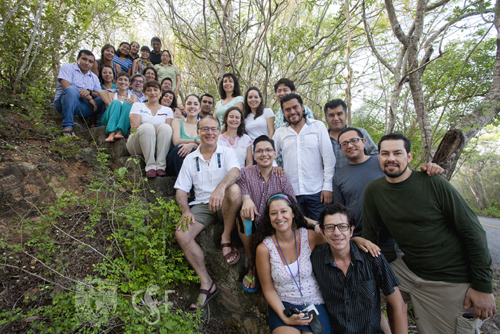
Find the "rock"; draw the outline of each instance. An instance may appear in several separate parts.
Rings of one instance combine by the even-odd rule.
[[[9,220],[15,217],[22,216],[28,213],[38,213],[34,206],[43,206],[51,204],[55,199],[55,193],[44,181],[41,175],[37,171],[34,165],[24,162],[16,162],[12,163],[3,163],[0,167],[0,222]]]
[[[238,247],[241,257],[237,264],[229,266],[223,257],[220,247],[220,239],[223,229],[223,223],[213,224],[199,234],[196,240],[204,252],[207,269],[210,275],[214,280],[220,292],[218,296],[212,301],[209,304],[210,315],[219,319],[228,321],[237,326],[240,333],[269,333],[267,322],[267,315],[268,305],[260,289],[256,292],[251,294],[245,292],[242,288],[242,280],[248,269],[248,260],[242,246]],[[188,300],[193,300],[197,297],[199,286],[195,284],[185,288],[184,292],[184,297]],[[233,233],[232,239],[237,241],[237,234]]]
[[[40,290],[37,288],[33,288],[23,294],[24,300],[22,301],[26,304],[30,304],[40,293]]]

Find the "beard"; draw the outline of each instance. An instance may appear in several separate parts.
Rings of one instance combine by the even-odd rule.
[[[389,171],[385,168],[384,169],[384,174],[389,177],[392,178],[397,178],[404,174],[408,167],[408,165],[406,165],[404,169],[400,170],[402,169],[391,171]],[[398,167],[400,167],[400,165],[396,163],[391,163],[393,164],[397,164]],[[385,167],[387,166],[383,166]]]
[[[289,124],[290,125],[295,125],[299,124],[302,120],[303,119],[307,118],[305,117],[305,113],[303,113],[302,116],[303,117],[301,117],[296,121],[293,122],[288,119],[285,118],[285,119]]]

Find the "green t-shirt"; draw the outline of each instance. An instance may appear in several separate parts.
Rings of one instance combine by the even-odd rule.
[[[409,178],[399,183],[389,183],[384,176],[368,184],[365,189],[363,207],[363,237],[376,243],[382,224],[385,224],[401,249],[405,254],[403,258],[409,269],[422,279],[454,283],[470,283],[473,289],[486,293],[492,293],[492,284],[491,255],[489,251],[485,232],[477,217],[463,198],[449,182],[440,176],[429,177],[424,173],[413,171]]]

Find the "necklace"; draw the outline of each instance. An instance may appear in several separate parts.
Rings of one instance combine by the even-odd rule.
[[[119,97],[121,97],[125,98],[127,95],[127,93],[124,94],[126,95],[120,95],[119,91],[118,93]]]

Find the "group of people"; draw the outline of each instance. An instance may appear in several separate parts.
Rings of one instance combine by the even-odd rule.
[[[346,126],[346,104],[340,99],[329,101],[324,107],[324,115],[328,128],[305,105],[290,79],[280,79],[273,87],[281,107],[276,113],[264,107],[261,90],[250,86],[243,98],[237,77],[230,73],[223,75],[219,87],[220,100],[214,106],[214,98],[207,94],[201,99],[192,94],[186,96],[183,115],[175,116],[177,93],[156,80],[146,80],[141,73],[131,78],[116,64],[116,90],[100,89],[98,80],[91,70],[96,60],[90,51],[81,50],[76,64],[66,64],[61,67],[54,106],[63,115],[63,134],[73,135],[73,115],[90,116],[91,111],[107,106],[100,118],[111,142],[128,136],[127,147],[130,153],[144,155],[147,177],[165,176],[167,166],[178,175],[175,185],[177,202],[183,211],[174,236],[200,279],[199,295],[189,308],[193,311],[203,307],[220,292],[206,269],[204,253],[194,238],[210,224],[222,222],[221,252],[228,265],[236,264],[242,256],[230,238],[235,225],[250,266],[242,280],[242,288],[249,293],[257,291],[260,286],[269,305],[269,325],[272,333],[408,333],[406,303],[412,302],[419,333],[475,333],[482,320],[496,313],[492,289],[491,257],[484,232],[476,216],[461,196],[446,180],[439,176],[444,171],[437,164],[428,163],[415,172],[407,168],[412,158],[410,141],[403,135],[394,133],[383,136],[377,146],[366,130]],[[152,42],[155,57],[142,55],[141,59],[163,59],[160,40]],[[381,298],[387,302],[388,322],[381,309]],[[120,56],[127,51],[120,46]],[[187,201],[193,188],[194,197]],[[112,57],[103,53],[101,59]]]

